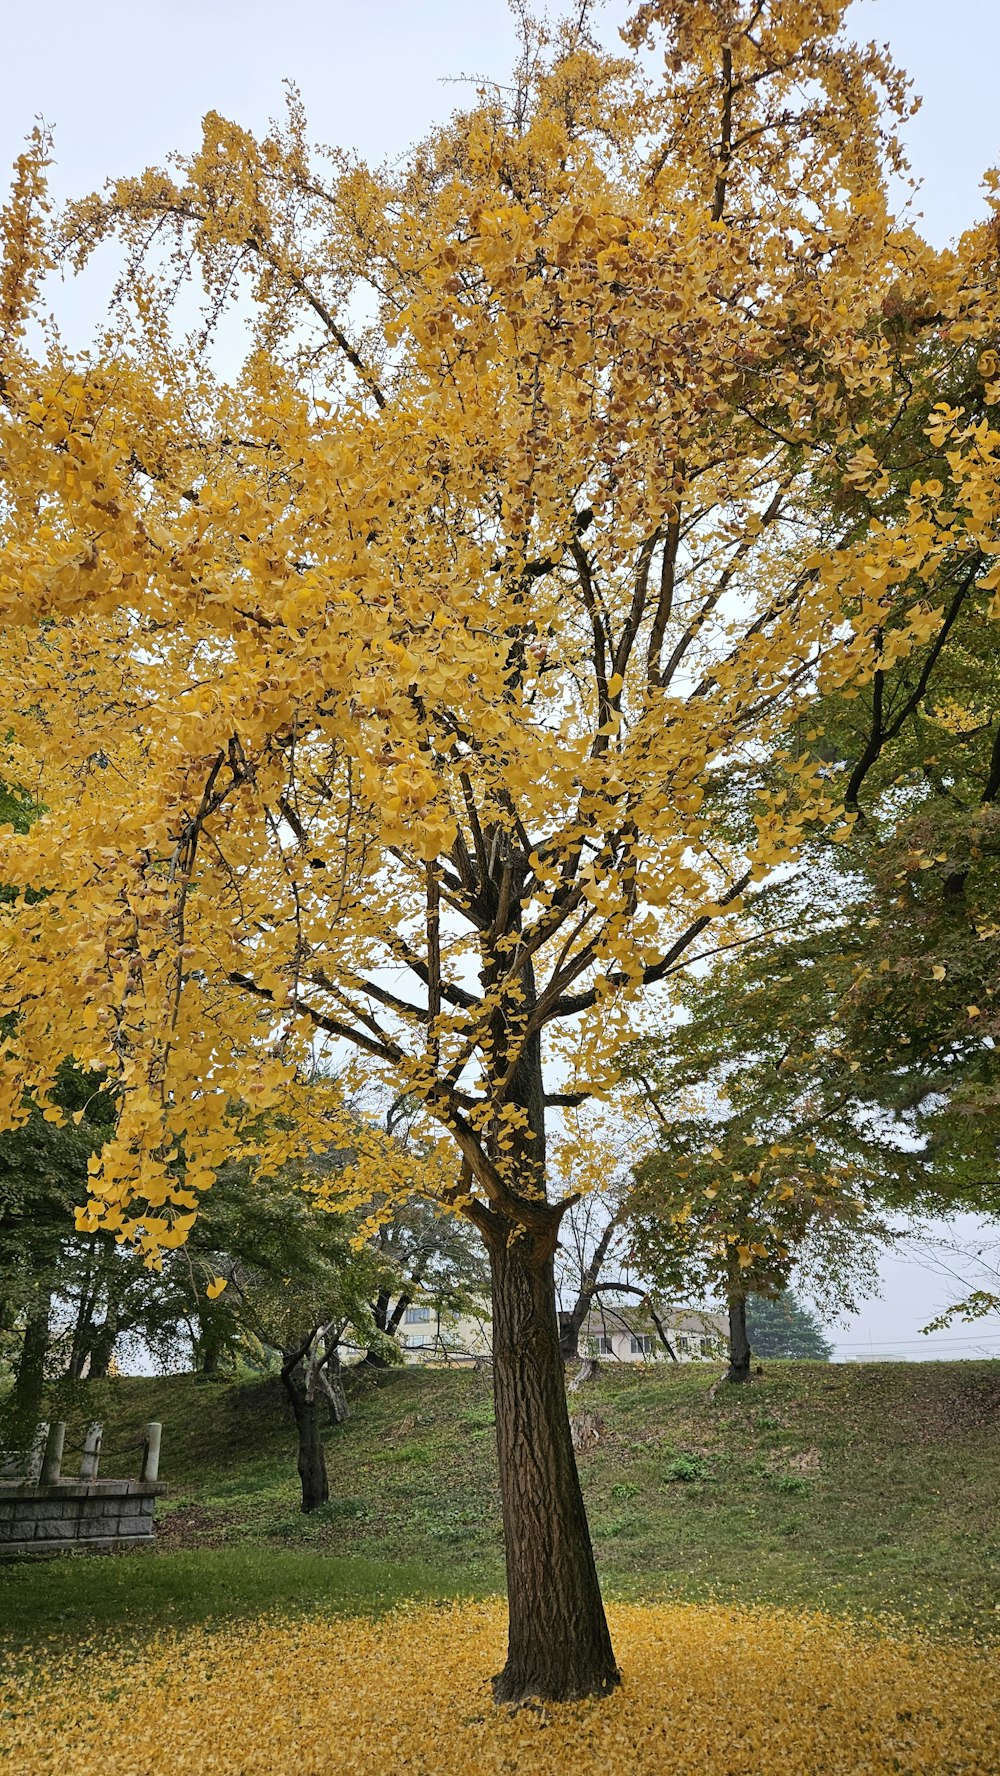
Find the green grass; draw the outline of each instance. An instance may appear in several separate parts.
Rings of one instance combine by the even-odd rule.
[[[204,1548],[95,1557],[75,1556],[42,1562],[25,1562],[7,1569],[0,1579],[0,1623],[14,1637],[32,1642],[53,1634],[79,1639],[112,1631],[116,1634],[146,1633],[150,1627],[175,1628],[265,1614],[286,1616],[315,1611],[338,1614],[379,1614],[407,1600],[428,1601],[455,1594],[455,1585],[443,1586],[427,1567],[321,1555],[312,1550],[280,1551],[264,1546],[236,1548]]]
[[[995,1630],[1000,1618],[1000,1512],[1000,1363],[837,1365],[773,1362],[749,1387],[708,1394],[709,1366],[606,1371],[571,1402],[598,1415],[601,1440],[580,1462],[595,1546],[606,1591],[616,1597],[728,1597],[899,1616],[948,1626]],[[489,1380],[468,1371],[402,1369],[352,1381],[352,1419],[328,1434],[331,1503],[307,1518],[300,1513],[290,1417],[276,1382],[205,1382],[183,1376],[83,1384],[72,1441],[85,1416],[103,1418],[108,1449],[124,1449],[150,1417],[164,1422],[161,1474],[172,1490],[158,1509],[161,1539],[157,1553],[99,1560],[76,1557],[0,1572],[0,1625],[24,1632],[79,1632],[88,1624],[189,1621],[265,1609],[382,1607],[405,1596],[481,1594],[502,1588],[503,1562]],[[134,1472],[134,1458],[106,1457],[107,1474]]]

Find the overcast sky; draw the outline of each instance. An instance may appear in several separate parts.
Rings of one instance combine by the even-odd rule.
[[[314,137],[381,159],[398,155],[463,99],[462,89],[447,82],[483,75],[502,79],[512,63],[515,29],[505,0],[281,0],[168,0],[139,6],[132,0],[49,0],[9,7],[4,29],[4,102],[0,128],[0,158],[8,164],[37,114],[57,128],[56,190],[60,195],[87,192],[107,177],[161,161],[170,149],[194,147],[202,115],[211,107],[254,129],[282,109],[282,80],[292,79],[303,94]],[[924,183],[921,205],[931,238],[942,243],[970,222],[980,210],[979,179],[1000,157],[995,89],[1000,53],[1000,8],[990,0],[856,0],[851,16],[858,36],[886,41],[925,102],[908,129],[914,167]],[[597,17],[609,43],[625,10],[618,0],[609,0]]]
[[[83,195],[109,176],[137,171],[173,150],[194,148],[202,115],[212,108],[255,130],[282,109],[282,80],[289,79],[301,89],[314,139],[352,148],[374,161],[398,156],[468,95],[449,83],[464,76],[504,78],[514,55],[514,28],[505,0],[287,0],[173,0],[137,6],[136,0],[39,0],[7,8],[3,34],[4,68],[0,163],[10,164],[37,115],[56,128],[55,195]],[[982,213],[981,174],[1000,162],[1000,114],[995,97],[1000,60],[1000,4],[985,0],[856,0],[851,17],[858,36],[886,41],[925,103],[906,131],[914,173],[923,181],[918,203],[929,239],[943,245]],[[1000,1355],[1000,1315],[980,1323],[973,1339],[956,1330],[921,1341],[917,1332],[957,1292],[957,1281],[932,1265],[908,1255],[883,1264],[883,1294],[839,1333],[838,1355]],[[97,316],[90,301],[75,297],[68,335],[84,331]],[[601,31],[610,42],[625,8],[611,0],[601,15]],[[976,1227],[967,1217],[958,1233],[971,1238]]]

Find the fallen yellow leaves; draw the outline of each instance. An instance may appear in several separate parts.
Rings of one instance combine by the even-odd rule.
[[[84,1647],[65,1659],[40,1650],[28,1661],[11,1659],[4,1694],[0,1749],[20,1776],[70,1776],[99,1769],[104,1776],[368,1776],[388,1769],[437,1776],[602,1772],[600,1776],[745,1776],[840,1776],[922,1772],[942,1776],[991,1776],[1000,1734],[1000,1705],[993,1676],[994,1649],[894,1637],[852,1628],[824,1617],[711,1605],[620,1606],[609,1613],[624,1675],[623,1689],[608,1700],[510,1712],[492,1705],[487,1678],[502,1662],[505,1618],[500,1603],[400,1610],[381,1620],[261,1621],[160,1637],[142,1650]]]

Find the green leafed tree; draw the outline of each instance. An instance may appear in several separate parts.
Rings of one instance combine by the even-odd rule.
[[[101,1352],[101,1335],[114,1279],[108,1263],[118,1257],[114,1240],[106,1236],[84,1237],[74,1231],[73,1207],[86,1197],[89,1160],[106,1139],[114,1121],[114,1106],[97,1075],[87,1075],[67,1061],[59,1070],[55,1099],[66,1119],[53,1119],[35,1105],[20,1128],[0,1134],[0,1356],[11,1379],[0,1421],[0,1439],[17,1448],[29,1440],[41,1412],[46,1379],[70,1366],[84,1341],[90,1354]]]
[[[790,1289],[773,1298],[759,1295],[750,1296],[747,1303],[747,1332],[753,1354],[759,1358],[829,1361],[833,1347],[825,1336],[819,1320]]]

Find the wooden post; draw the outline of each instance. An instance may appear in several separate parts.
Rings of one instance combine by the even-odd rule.
[[[65,1421],[60,1421],[51,1425],[46,1444],[40,1479],[42,1485],[52,1485],[59,1481],[67,1426]]]
[[[145,1427],[143,1456],[140,1477],[142,1481],[157,1482],[162,1426],[156,1422],[151,1422]]]
[[[91,1482],[97,1480],[102,1438],[102,1425],[94,1420],[88,1425],[84,1440],[79,1479],[84,1482]]]

